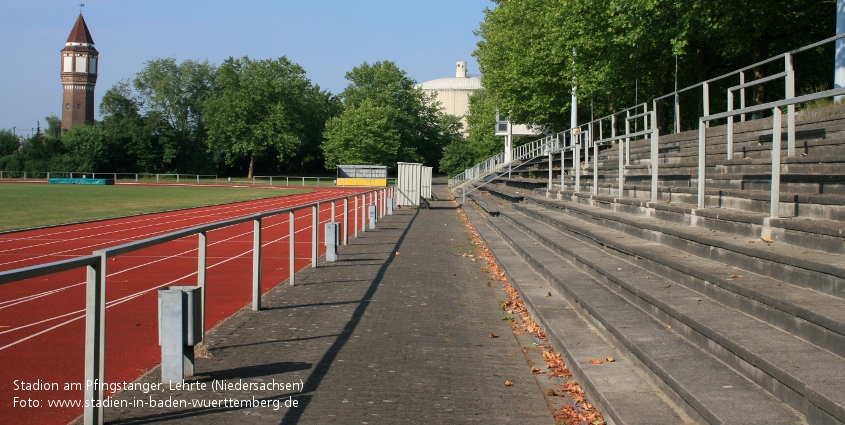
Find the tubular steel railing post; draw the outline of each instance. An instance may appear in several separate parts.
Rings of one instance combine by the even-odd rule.
[[[289,281],[289,286],[295,286],[295,218],[295,211],[291,210],[289,213]]]
[[[706,155],[705,145],[706,137],[706,127],[707,123],[703,120],[699,120],[698,168],[698,180],[697,203],[697,208],[704,208],[705,186],[705,177]]]
[[[706,81],[702,83],[703,99],[703,116],[707,116],[710,115],[709,87],[709,83]],[[704,123],[708,128],[710,124],[708,121]]]
[[[261,232],[262,227],[261,218],[259,217],[253,220],[253,268],[252,272],[253,276],[252,283],[252,311],[259,311],[261,308]]]
[[[630,133],[630,110],[626,110],[625,128],[625,132],[626,136]],[[630,142],[630,137],[626,137],[624,140],[625,152],[628,152],[627,146],[629,146]],[[630,165],[630,160],[629,156],[625,155],[625,165]]]
[[[657,124],[657,118],[656,109],[654,109],[651,114],[652,125],[651,144],[651,164],[652,168],[651,195],[651,202],[656,203],[657,201],[658,171],[659,163],[659,151],[658,147],[659,139],[659,128]]]
[[[579,134],[575,134],[571,137],[578,137],[575,141],[574,156],[573,166],[575,167],[575,175],[574,192],[579,194],[580,190],[580,186],[581,168],[580,157],[581,139]]]
[[[547,197],[549,197],[552,190],[553,172],[553,154],[551,148],[549,148],[548,151],[548,187],[547,191],[548,191]]]
[[[727,117],[726,151],[726,159],[729,160],[733,159],[733,155],[734,147],[733,149],[734,129],[734,118],[732,114],[731,116]],[[727,111],[733,111],[733,107],[734,99],[733,91],[729,87],[727,94]]]
[[[623,197],[624,191],[624,183],[625,179],[624,172],[624,156],[623,147],[624,143],[620,140],[621,141],[617,141],[618,147],[618,195],[620,198]],[[611,137],[616,137],[616,115],[612,115],[611,123],[612,123],[611,133]],[[626,130],[629,125],[626,119]]]
[[[319,203],[316,203],[312,208],[312,259],[312,269],[317,267],[318,256],[319,222]]]
[[[588,166],[590,162],[590,147],[589,140],[584,136],[583,132],[579,132],[579,138],[580,136],[583,142],[584,152],[584,166]]]
[[[367,210],[366,194],[362,194],[361,197],[361,215],[360,220],[361,218],[360,225],[360,230],[362,233],[366,233],[366,219],[367,213],[366,208]]]
[[[200,329],[202,329],[204,342],[204,337],[206,318],[206,304],[207,290],[206,285],[207,253],[207,236],[206,232],[200,232],[198,235],[198,255],[197,278],[197,284],[200,288],[201,306],[200,318],[201,324]]]
[[[342,244],[347,246],[348,240],[348,217],[349,207],[348,196],[343,201],[343,231]]]
[[[104,383],[105,355],[105,286],[103,278],[105,273],[106,257],[103,253],[94,253],[100,256],[99,261],[87,266],[86,295],[86,307],[85,356],[84,375],[86,383]],[[93,402],[85,404],[83,414],[84,425],[99,425],[104,423],[104,413],[102,405],[103,397],[103,386],[83,385],[84,391],[84,399]]]
[[[353,203],[355,204],[354,209],[354,223],[353,221],[354,235],[353,235],[356,239],[358,236],[359,211],[360,207],[359,206],[359,196],[355,194],[354,198],[355,202]]]
[[[593,186],[592,193],[597,196],[598,193],[598,144],[593,142],[592,137],[592,130],[587,130],[588,135],[587,138],[590,142],[593,147]]]
[[[787,106],[787,157],[795,157],[795,104],[791,104]],[[785,56],[786,79],[785,84],[785,98],[790,99],[795,97],[795,76],[793,59],[793,55],[790,53],[786,53]],[[781,131],[780,126],[774,130],[777,132]]]
[[[630,137],[625,137],[625,143],[619,143],[619,166],[619,197],[621,198],[625,191],[625,164],[629,159],[625,153],[628,149]],[[625,121],[625,135],[631,134],[630,130],[631,128],[631,121],[626,116]],[[626,114],[631,115],[630,110]],[[625,147],[625,152],[621,149]]]
[[[740,91],[740,109],[745,109],[746,99],[745,88],[743,87]],[[740,75],[740,85],[745,85],[745,72],[741,70]],[[740,114],[740,122],[745,122],[746,119],[745,114]]]
[[[560,169],[561,167],[560,176],[560,188],[559,197],[561,192],[565,190],[564,178],[565,174],[565,153],[560,141],[560,133],[556,136],[558,139],[558,144],[560,148]]]
[[[777,218],[779,214],[780,171],[781,159],[781,139],[782,111],[777,106],[773,111],[773,131],[771,175],[770,214],[771,218]]]
[[[674,95],[674,121],[675,133],[680,133],[681,129],[680,108],[679,97],[677,90]]]

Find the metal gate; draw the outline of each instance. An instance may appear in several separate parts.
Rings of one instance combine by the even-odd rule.
[[[397,206],[420,206],[421,187],[422,164],[416,163],[410,163],[398,162],[397,190],[397,198],[395,202]],[[429,189],[430,187],[430,178],[429,180]]]

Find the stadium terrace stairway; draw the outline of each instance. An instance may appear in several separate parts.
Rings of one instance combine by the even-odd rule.
[[[752,424],[845,424],[845,108],[838,107],[806,112],[797,122],[797,155],[783,160],[779,218],[769,216],[770,153],[771,121],[761,120],[736,124],[734,160],[725,158],[725,127],[708,129],[707,186],[705,208],[697,208],[697,132],[663,136],[660,141],[661,156],[657,202],[650,202],[650,177],[647,142],[631,142],[623,194],[618,192],[618,145],[598,153],[598,185],[593,193],[593,159],[581,158],[580,191],[575,191],[574,177],[558,170],[552,184],[538,176],[548,176],[548,161],[534,160],[508,177],[482,186],[472,194],[479,207],[468,214],[551,341],[564,354],[573,373],[602,411],[616,424],[671,423]],[[494,210],[496,216],[482,216],[484,209]],[[608,355],[616,361],[597,363]]]

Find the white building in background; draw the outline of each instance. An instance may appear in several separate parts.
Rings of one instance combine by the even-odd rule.
[[[443,78],[427,81],[418,85],[425,93],[435,93],[446,113],[460,117],[463,125],[462,135],[467,136],[467,124],[466,115],[469,111],[469,96],[475,91],[482,88],[480,77],[468,76],[467,71],[467,64],[464,60],[456,63],[456,76],[452,78]],[[534,129],[530,129],[524,124],[511,125],[511,134],[515,136],[525,136],[542,135],[541,131]]]
[[[456,65],[456,74],[454,78],[443,78],[427,81],[418,85],[425,93],[434,93],[444,109],[446,113],[460,117],[464,127],[464,135],[466,135],[466,130],[467,122],[465,117],[469,109],[469,96],[475,91],[482,88],[480,77],[468,76],[467,71],[467,63],[463,61],[459,61]]]

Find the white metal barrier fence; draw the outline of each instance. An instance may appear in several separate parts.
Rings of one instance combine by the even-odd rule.
[[[581,157],[585,163],[590,163],[590,148],[593,149],[593,194],[598,192],[598,146],[619,142],[618,156],[619,160],[618,192],[620,197],[624,194],[625,165],[630,165],[630,142],[639,138],[650,138],[651,201],[656,203],[659,172],[659,131],[657,125],[657,101],[674,96],[674,132],[680,132],[680,106],[678,94],[701,87],[703,115],[699,117],[699,136],[697,174],[698,185],[697,200],[698,208],[705,208],[706,152],[705,147],[706,131],[712,121],[725,119],[727,123],[726,148],[726,159],[732,159],[734,152],[734,122],[737,116],[741,122],[746,120],[746,114],[771,110],[773,114],[773,133],[771,189],[771,217],[778,217],[780,183],[782,107],[786,109],[787,156],[795,156],[795,105],[845,94],[845,87],[795,97],[795,86],[794,55],[845,38],[844,33],[768,59],[654,99],[651,103],[652,109],[648,111],[648,103],[644,103],[553,135],[545,137],[514,149],[513,161],[509,165],[497,159],[504,158],[504,153],[498,154],[450,179],[449,184],[452,188],[473,183],[490,174],[545,154],[549,155],[549,189],[551,190],[552,173],[551,154],[572,150],[575,193],[580,191]],[[745,90],[771,82],[782,82],[785,88],[784,99],[753,106],[745,106]],[[710,88],[713,83],[735,77],[739,83],[726,89],[727,111],[719,113],[711,113]],[[778,61],[783,64],[783,71],[756,80],[746,81],[746,73],[755,68]],[[624,116],[624,133],[616,135],[622,113]],[[561,188],[566,173],[561,153]],[[609,121],[610,138],[603,138],[603,130]],[[733,109],[739,93],[739,109]],[[643,119],[643,130],[638,129],[639,119]],[[597,130],[599,134],[596,140],[592,138]],[[637,124],[631,132],[632,123]],[[582,156],[581,147],[586,148]]]
[[[353,195],[333,198],[308,204],[271,211],[185,229],[139,241],[95,251],[92,255],[40,265],[0,272],[0,285],[81,268],[86,268],[85,351],[84,382],[105,382],[106,304],[107,260],[113,257],[195,235],[198,239],[197,286],[202,287],[201,314],[203,330],[205,329],[206,265],[207,232],[247,222],[253,222],[252,310],[257,311],[261,309],[261,236],[262,220],[268,217],[284,214],[289,215],[289,285],[295,285],[295,237],[294,214],[301,210],[309,210],[312,217],[311,230],[311,266],[317,267],[320,233],[318,224],[319,204],[331,203],[333,221],[336,216],[335,205],[338,201],[343,201],[342,219],[344,228],[341,243],[345,245],[348,239],[349,220],[353,219],[353,236],[357,237],[359,231],[366,232],[367,207],[376,206],[377,216],[382,217],[387,214],[387,197],[395,197],[395,188],[383,188]],[[85,425],[103,424],[103,386],[83,386],[85,405],[83,416]]]

